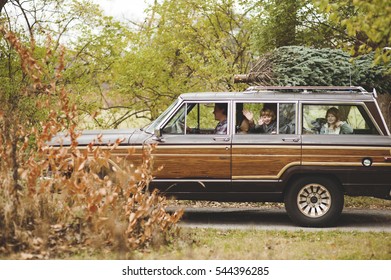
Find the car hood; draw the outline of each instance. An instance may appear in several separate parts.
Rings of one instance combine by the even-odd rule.
[[[97,130],[86,130],[80,131],[80,135],[77,139],[78,145],[82,146],[87,145],[92,142],[94,142],[97,144],[106,145],[115,143],[119,139],[121,139],[121,144],[129,144],[131,138],[144,132],[139,129],[133,129],[119,129]],[[52,139],[48,144],[51,146],[68,146],[72,143],[69,134],[70,133],[60,133],[55,136]]]

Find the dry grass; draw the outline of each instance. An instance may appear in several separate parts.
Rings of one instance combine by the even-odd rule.
[[[168,200],[169,205],[176,207],[183,207],[200,208],[204,207],[217,208],[255,208],[259,207],[266,208],[284,208],[284,204],[275,202],[221,202],[209,201],[173,200]],[[345,196],[345,200],[344,207],[347,208],[377,209],[391,209],[391,200],[388,200],[370,197],[355,197]]]
[[[383,199],[368,197],[345,197],[345,207],[348,208],[352,208],[373,209],[391,209],[391,200],[387,200]]]
[[[16,91],[10,93],[1,88],[1,97],[5,104],[0,113],[0,214],[0,254],[6,258],[29,259],[68,258],[85,250],[108,250],[114,252],[118,257],[131,254],[135,249],[157,246],[168,243],[175,232],[175,225],[182,215],[181,211],[171,214],[165,212],[166,200],[155,192],[150,193],[147,188],[150,181],[153,168],[152,147],[145,149],[141,165],[134,167],[124,160],[118,159],[114,165],[110,165],[111,155],[110,150],[120,144],[120,139],[106,150],[92,144],[82,151],[77,148],[78,131],[76,129],[78,117],[77,107],[70,102],[67,92],[62,84],[61,73],[64,67],[64,52],[58,54],[58,62],[51,71],[43,67],[41,62],[54,61],[53,54],[48,48],[45,58],[41,61],[36,59],[33,54],[34,44],[29,47],[24,46],[14,34],[0,27],[0,32],[19,55],[23,72],[28,83]],[[65,130],[71,139],[70,147],[53,148],[47,145],[54,135]],[[23,110],[27,108],[42,112],[40,121],[29,119]],[[110,171],[110,177],[102,175],[102,170]]]

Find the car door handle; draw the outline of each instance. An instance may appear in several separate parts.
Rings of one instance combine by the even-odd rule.
[[[222,141],[226,142],[230,141],[230,137],[214,137],[213,140],[216,141],[220,141],[218,142]]]
[[[296,137],[294,138],[283,138],[282,141],[285,142],[299,142],[300,140],[301,139]]]

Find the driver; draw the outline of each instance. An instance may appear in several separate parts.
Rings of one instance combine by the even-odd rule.
[[[215,103],[214,109],[213,113],[215,117],[215,120],[218,120],[219,122],[216,127],[214,131],[214,134],[227,134],[227,103]]]

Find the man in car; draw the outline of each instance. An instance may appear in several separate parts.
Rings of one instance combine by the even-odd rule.
[[[214,109],[213,113],[215,117],[215,120],[218,120],[219,122],[216,127],[214,131],[214,134],[227,134],[227,103],[215,103]]]

